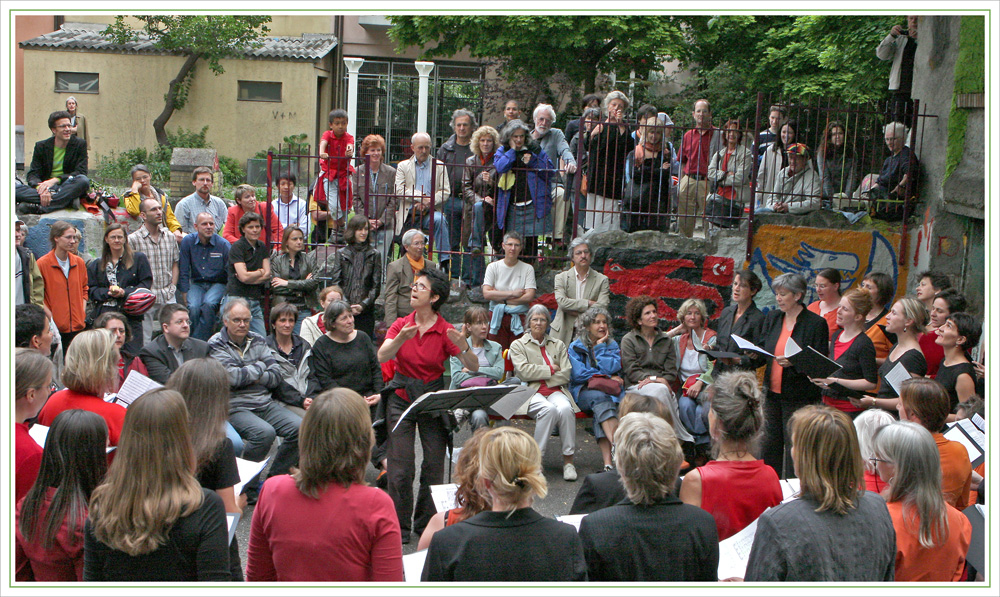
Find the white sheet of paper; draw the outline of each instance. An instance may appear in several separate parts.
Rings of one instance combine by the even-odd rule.
[[[795,355],[802,351],[802,348],[795,342],[793,338],[789,337],[786,341],[784,353],[783,357],[788,358]]]
[[[265,466],[270,459],[266,459],[260,462],[255,462],[239,458],[235,458],[239,472],[240,480],[234,487],[234,494],[239,497],[245,484],[255,477]]]
[[[228,533],[228,542],[231,544],[237,528],[241,515],[240,513],[227,513]]]
[[[901,362],[897,362],[897,363],[884,378],[888,381],[898,397],[900,393],[900,387],[902,383],[912,377],[910,373],[904,367]]]
[[[491,406],[491,410],[497,414],[508,420],[516,413],[518,409],[530,399],[533,393],[528,386],[519,386],[498,400]]]
[[[116,403],[121,405],[127,408],[133,401],[146,392],[163,387],[161,384],[134,370],[128,375],[117,393]]]
[[[968,452],[970,462],[973,462],[978,459],[982,452],[958,427],[959,426],[955,425],[943,434],[946,439],[957,442],[964,446]]]
[[[452,483],[450,484],[434,485],[430,486],[432,499],[435,505],[436,512],[443,512],[456,507],[455,500],[455,496],[458,488],[457,484]]]
[[[734,577],[744,578],[749,556],[757,528],[757,519],[741,531],[719,543],[719,556],[718,579],[725,579]]]
[[[421,577],[427,555],[427,549],[402,556],[404,571],[404,581],[414,583],[420,582]]]
[[[776,356],[735,334],[730,335],[740,349],[754,351],[768,356],[773,358]]]
[[[557,516],[556,519],[561,522],[572,525],[579,531],[580,525],[582,520],[587,514],[579,514],[575,515],[571,515]]]
[[[985,441],[985,433],[978,428],[974,423],[974,422],[968,419],[964,419],[957,421],[957,426],[960,426],[977,445],[980,449],[984,449],[986,444]]]
[[[45,447],[46,438],[49,430],[48,426],[37,424],[33,424],[29,430],[29,435],[35,440],[37,444],[43,448]]]
[[[981,431],[985,431],[985,420],[977,413],[972,416],[971,420],[974,425]]]
[[[791,479],[785,479],[780,481],[780,485],[783,492],[782,503],[798,498],[800,491],[800,480],[796,478]]]

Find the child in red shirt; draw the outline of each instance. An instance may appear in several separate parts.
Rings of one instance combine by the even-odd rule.
[[[350,184],[350,175],[354,170],[349,159],[335,159],[354,157],[354,137],[347,132],[348,116],[344,109],[335,109],[329,113],[329,130],[322,135],[319,148],[321,174],[314,197],[319,207],[327,206],[327,214],[320,211],[315,214],[318,221],[329,218],[333,231],[339,230],[345,222],[352,195]]]

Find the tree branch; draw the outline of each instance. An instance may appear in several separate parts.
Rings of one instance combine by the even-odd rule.
[[[170,82],[163,111],[159,114],[153,122],[153,125],[158,145],[167,145],[168,141],[165,126],[175,110],[175,102],[178,90],[194,67],[197,61],[201,58],[201,54],[191,54],[186,59],[174,79]]]

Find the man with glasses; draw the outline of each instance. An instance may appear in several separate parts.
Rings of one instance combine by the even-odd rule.
[[[400,163],[396,171],[395,190],[400,199],[397,206],[395,235],[403,234],[404,229],[417,228],[430,233],[433,216],[433,234],[435,251],[444,251],[439,258],[442,269],[448,270],[447,262],[451,259],[451,245],[449,229],[442,211],[451,189],[447,170],[444,164],[431,159],[431,138],[427,133],[419,132],[411,136],[412,157]]]
[[[226,367],[230,383],[230,412],[228,420],[245,442],[243,458],[258,462],[266,458],[276,436],[281,436],[283,440],[275,455],[268,476],[286,474],[298,461],[298,433],[302,418],[273,400],[273,392],[282,382],[281,368],[263,337],[250,331],[251,311],[247,300],[233,296],[223,307],[223,329],[209,339],[210,356]],[[245,492],[251,505],[256,501],[256,484],[252,480]]]
[[[53,250],[36,260],[44,282],[44,305],[52,315],[61,336],[64,354],[73,338],[85,328],[85,309],[89,289],[86,265],[83,259],[75,253],[78,244],[77,229],[70,223],[63,221],[57,221],[50,226],[48,237]]]
[[[504,350],[508,349],[511,343],[525,332],[523,317],[536,294],[536,284],[534,268],[518,259],[523,245],[523,236],[515,231],[510,231],[505,234],[503,241],[504,259],[493,262],[487,266],[484,278],[483,291],[484,298],[490,301],[491,318],[489,339],[498,342]]]
[[[70,114],[64,110],[51,113],[47,122],[53,136],[37,142],[34,147],[31,164],[27,174],[27,185],[18,183],[15,190],[15,200],[21,213],[45,214],[70,207],[74,200],[86,194],[89,190],[87,145],[84,140],[74,135]]]
[[[178,369],[183,363],[192,359],[207,357],[209,352],[208,342],[191,337],[191,322],[187,307],[177,303],[163,305],[159,312],[159,323],[163,333],[144,346],[139,354],[150,378],[164,385],[172,373]]]

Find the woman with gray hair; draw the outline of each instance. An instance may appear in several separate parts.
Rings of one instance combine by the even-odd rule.
[[[624,115],[630,103],[627,97],[621,91],[610,91],[603,101],[603,115],[605,122],[599,123],[588,133],[584,133],[584,142],[589,150],[588,189],[585,217],[585,227],[602,232],[620,229],[620,201],[622,197],[625,173],[626,156],[635,149],[635,141],[624,121]]]
[[[533,394],[527,405],[527,414],[536,421],[534,438],[540,448],[543,465],[546,444],[554,426],[558,425],[563,457],[563,478],[567,481],[576,481],[577,473],[573,460],[576,432],[575,405],[564,386],[569,383],[572,369],[565,344],[546,333],[550,320],[548,308],[537,303],[527,311],[529,331],[512,343],[508,352],[517,377],[527,383]]]
[[[678,370],[678,388],[677,401],[680,420],[683,425],[693,436],[696,450],[696,464],[700,464],[707,460],[707,450],[710,445],[708,418],[709,403],[708,386],[713,382],[712,375],[715,361],[710,361],[708,355],[699,350],[715,350],[718,337],[714,331],[707,327],[708,313],[704,302],[699,299],[689,298],[683,302],[677,312],[680,323],[673,331],[679,332],[672,339]]]
[[[572,365],[570,390],[581,409],[593,415],[593,430],[602,454],[605,472],[613,469],[612,455],[618,421],[617,416],[617,404],[624,395],[624,381],[620,374],[622,365],[619,345],[610,335],[610,315],[605,307],[594,305],[579,316],[575,324],[577,337],[569,346],[569,359]]]
[[[888,486],[880,478],[875,466],[874,441],[875,436],[881,428],[896,422],[896,418],[886,411],[877,408],[864,411],[854,419],[854,425],[857,433],[859,446],[864,465],[864,475],[866,490],[876,493],[880,493]]]
[[[899,422],[880,428],[874,438],[874,461],[880,477],[887,485],[884,495],[889,513],[892,519],[896,540],[895,581],[944,582],[961,580],[965,572],[965,557],[971,540],[972,530],[970,521],[958,510],[946,502],[942,493],[940,456],[933,435],[917,423]]]
[[[615,460],[628,501],[588,514],[581,522],[579,531],[590,581],[718,581],[719,542],[713,517],[700,508],[684,503],[673,494],[683,455],[679,442],[667,421],[649,413],[631,413],[622,418],[618,433],[618,444]]]
[[[766,363],[764,383],[767,393],[764,405],[765,417],[765,433],[762,449],[764,462],[775,469],[782,479],[794,475],[792,468],[788,463],[790,441],[786,434],[788,422],[795,411],[804,406],[820,403],[822,391],[802,372],[798,371],[784,355],[790,339],[804,351],[811,347],[821,354],[829,354],[829,328],[824,318],[806,309],[803,302],[807,287],[805,278],[795,273],[786,273],[775,278],[771,286],[777,307],[766,314],[761,329],[759,346],[776,357],[772,359],[758,354],[754,358],[758,367]]]
[[[550,214],[552,210],[551,183],[556,173],[550,158],[530,135],[529,127],[522,120],[512,120],[504,128],[500,136],[500,146],[494,157],[494,164],[496,168],[498,191],[496,218],[500,228],[506,232],[515,231],[524,235],[524,245],[521,255],[530,258],[538,255],[538,236],[552,234],[553,224]]]

